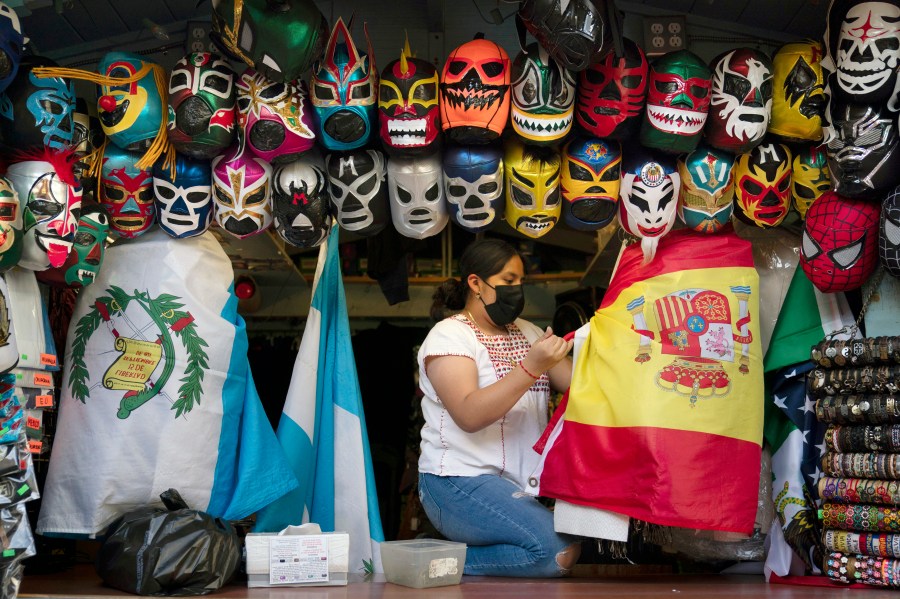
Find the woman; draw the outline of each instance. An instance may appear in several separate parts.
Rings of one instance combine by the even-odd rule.
[[[435,291],[432,318],[441,319],[444,308],[460,312],[435,324],[418,353],[425,425],[421,431],[419,497],[432,524],[449,539],[468,543],[464,574],[531,577],[561,576],[567,574],[579,557],[580,546],[574,537],[555,533],[552,513],[523,491],[539,457],[532,449],[547,423],[547,405],[550,388],[561,391],[568,387],[572,365],[567,356],[572,344],[518,317],[524,306],[523,286],[524,264],[514,248],[502,240],[486,239],[471,244],[460,257],[461,280],[449,279]]]

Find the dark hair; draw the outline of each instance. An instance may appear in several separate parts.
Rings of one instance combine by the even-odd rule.
[[[459,260],[460,279],[454,278],[448,279],[437,287],[432,297],[433,301],[430,312],[431,316],[434,320],[441,320],[446,310],[458,311],[464,309],[469,290],[467,280],[470,274],[474,274],[484,280],[500,272],[509,260],[513,257],[519,255],[516,249],[508,243],[500,239],[481,239],[470,244],[464,251]]]

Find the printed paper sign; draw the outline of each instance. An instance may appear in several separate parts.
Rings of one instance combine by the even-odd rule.
[[[272,537],[269,543],[270,569],[270,584],[288,584],[328,582],[328,568],[327,541],[323,535],[291,535]]]

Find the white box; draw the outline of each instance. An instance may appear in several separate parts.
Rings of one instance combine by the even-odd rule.
[[[312,534],[321,534],[326,538],[327,544],[329,581],[325,582],[318,582],[287,584],[270,584],[270,563],[269,540],[286,532],[281,533],[251,533],[247,535],[245,540],[246,562],[246,569],[248,577],[248,587],[300,587],[323,586],[346,586],[348,582],[349,560],[349,533],[321,533],[317,531]],[[298,534],[295,532],[287,532],[287,534]],[[296,531],[296,527],[288,528]],[[299,534],[310,534],[305,532]]]

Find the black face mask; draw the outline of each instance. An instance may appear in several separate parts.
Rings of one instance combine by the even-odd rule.
[[[480,298],[485,307],[487,315],[493,322],[496,326],[504,326],[513,322],[522,313],[525,303],[524,291],[522,285],[499,285],[495,287],[484,282],[496,292],[496,300],[490,304],[486,304],[482,298]]]

